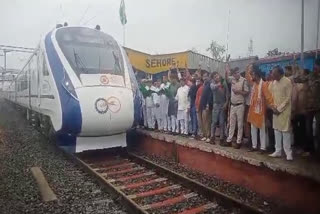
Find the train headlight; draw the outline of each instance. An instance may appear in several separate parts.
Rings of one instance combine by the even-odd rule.
[[[74,91],[74,86],[73,88],[72,83],[71,85],[69,81],[67,81],[66,80],[65,85],[67,89],[70,93],[73,91]]]
[[[62,84],[64,88],[70,95],[76,99],[78,99],[74,88],[72,83],[69,78],[67,74],[65,74],[65,77]]]

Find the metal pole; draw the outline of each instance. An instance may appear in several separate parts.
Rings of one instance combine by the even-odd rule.
[[[4,71],[6,73],[7,69],[6,71],[7,67],[6,57],[7,51],[5,50],[3,50],[4,54],[4,70],[2,73],[2,92],[4,89]]]
[[[7,65],[6,58],[7,51],[5,49],[4,52],[4,71],[6,72]]]
[[[228,16],[227,31],[227,39],[226,44],[227,42],[226,47],[226,57],[227,59],[229,48],[229,33],[230,21],[230,17],[231,11],[229,8]]]
[[[303,55],[304,49],[304,0],[302,0],[301,3],[301,60],[300,58],[301,62],[301,67],[304,68],[304,53]]]
[[[123,25],[123,46],[125,46],[125,25]]]
[[[317,16],[317,27],[316,42],[316,58],[318,57],[319,41],[319,30],[320,14],[320,0],[318,0],[318,9],[317,13],[318,11]]]

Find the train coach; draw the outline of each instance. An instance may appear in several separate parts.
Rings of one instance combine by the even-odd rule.
[[[21,71],[14,80],[7,91],[7,99],[23,109],[27,118],[49,136],[55,136],[58,146],[70,152],[79,152],[83,151],[126,146],[126,131],[131,128],[134,121],[134,109],[140,109],[134,107],[135,99],[139,99],[139,90],[132,67],[124,50],[111,36],[98,30],[85,27],[61,27],[50,32],[41,40],[39,45]]]

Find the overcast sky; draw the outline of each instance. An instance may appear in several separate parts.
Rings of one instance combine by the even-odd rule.
[[[253,38],[253,55],[265,56],[268,50],[277,48],[281,51],[291,52],[300,50],[301,0],[125,0],[127,18],[126,33],[126,46],[138,50],[154,54],[176,52],[196,48],[200,53],[208,54],[205,49],[209,46],[210,41],[214,40],[223,45],[227,44],[228,14],[230,9],[229,51],[232,58],[245,57],[248,53],[249,38]],[[101,26],[103,31],[110,34],[122,44],[123,40],[123,30],[119,17],[119,10],[120,0],[1,0],[0,15],[0,44],[30,47],[35,47],[41,38],[57,24],[66,21],[71,25],[84,25],[94,27],[97,23]],[[305,50],[316,49],[316,42],[317,0],[305,0]],[[27,56],[10,53],[8,57],[8,67],[21,67]],[[3,66],[3,56],[0,56],[0,66]]]

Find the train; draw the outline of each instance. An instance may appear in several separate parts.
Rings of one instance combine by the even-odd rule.
[[[85,151],[118,147],[126,147],[126,131],[133,126],[135,117],[135,110],[139,109],[139,100],[141,96],[132,66],[124,49],[113,37],[99,30],[80,26],[67,26],[54,29],[45,35],[23,68],[13,80],[5,93],[6,99],[25,112],[25,116],[31,121],[32,125],[37,127],[48,136],[53,136],[58,146],[71,153],[77,153]]]

